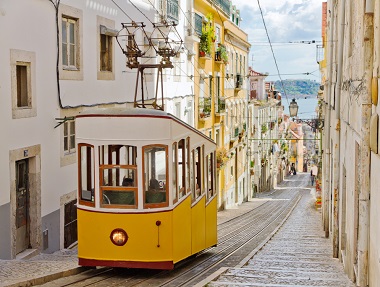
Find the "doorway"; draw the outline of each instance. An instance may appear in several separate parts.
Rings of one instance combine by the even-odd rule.
[[[64,248],[67,248],[77,241],[77,209],[76,204],[77,200],[75,199],[64,205]]]
[[[30,208],[29,180],[29,163],[27,158],[22,160],[16,161],[16,255],[22,252],[30,247],[30,218],[29,214]]]

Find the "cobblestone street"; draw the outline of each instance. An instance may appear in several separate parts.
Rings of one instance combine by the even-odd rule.
[[[231,268],[211,282],[206,286],[265,286],[269,287],[280,286],[316,286],[353,287],[354,285],[344,273],[342,265],[338,259],[334,259],[332,255],[330,239],[325,238],[321,223],[321,212],[315,209],[314,199],[308,190],[301,191],[302,197],[300,201],[286,222],[268,243],[251,259],[245,265],[240,268]],[[297,175],[297,179],[307,179],[306,175]]]

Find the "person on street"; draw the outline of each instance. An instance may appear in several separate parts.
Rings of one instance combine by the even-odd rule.
[[[291,168],[291,174],[296,175],[296,171],[294,163],[292,163]]]
[[[317,169],[316,165],[313,164],[311,168],[310,174],[311,178],[311,185],[314,186],[315,176],[317,176],[318,171],[318,167]]]

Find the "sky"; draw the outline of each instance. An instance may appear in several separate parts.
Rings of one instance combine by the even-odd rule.
[[[251,45],[250,53],[248,63],[255,71],[262,73],[269,73],[267,80],[273,81],[281,79],[306,79],[320,81],[319,67],[316,58],[316,45],[321,43],[321,28],[322,0],[269,0],[233,0],[233,4],[239,9],[243,20],[240,27],[244,31],[248,34],[248,40]],[[277,62],[280,75],[279,77],[260,11],[258,1],[260,4],[270,40],[272,44],[274,55]],[[308,44],[298,43],[302,41],[311,41],[316,40],[316,43]],[[311,73],[313,74],[307,75],[303,73]]]

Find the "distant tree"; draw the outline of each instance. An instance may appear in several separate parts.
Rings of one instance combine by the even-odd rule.
[[[316,96],[318,92],[320,85],[318,82],[307,79],[289,79],[285,80],[283,80],[281,85],[281,81],[275,81],[275,88],[280,91],[281,94],[284,95],[283,87],[285,88],[286,94],[286,95],[290,96],[295,97]]]

